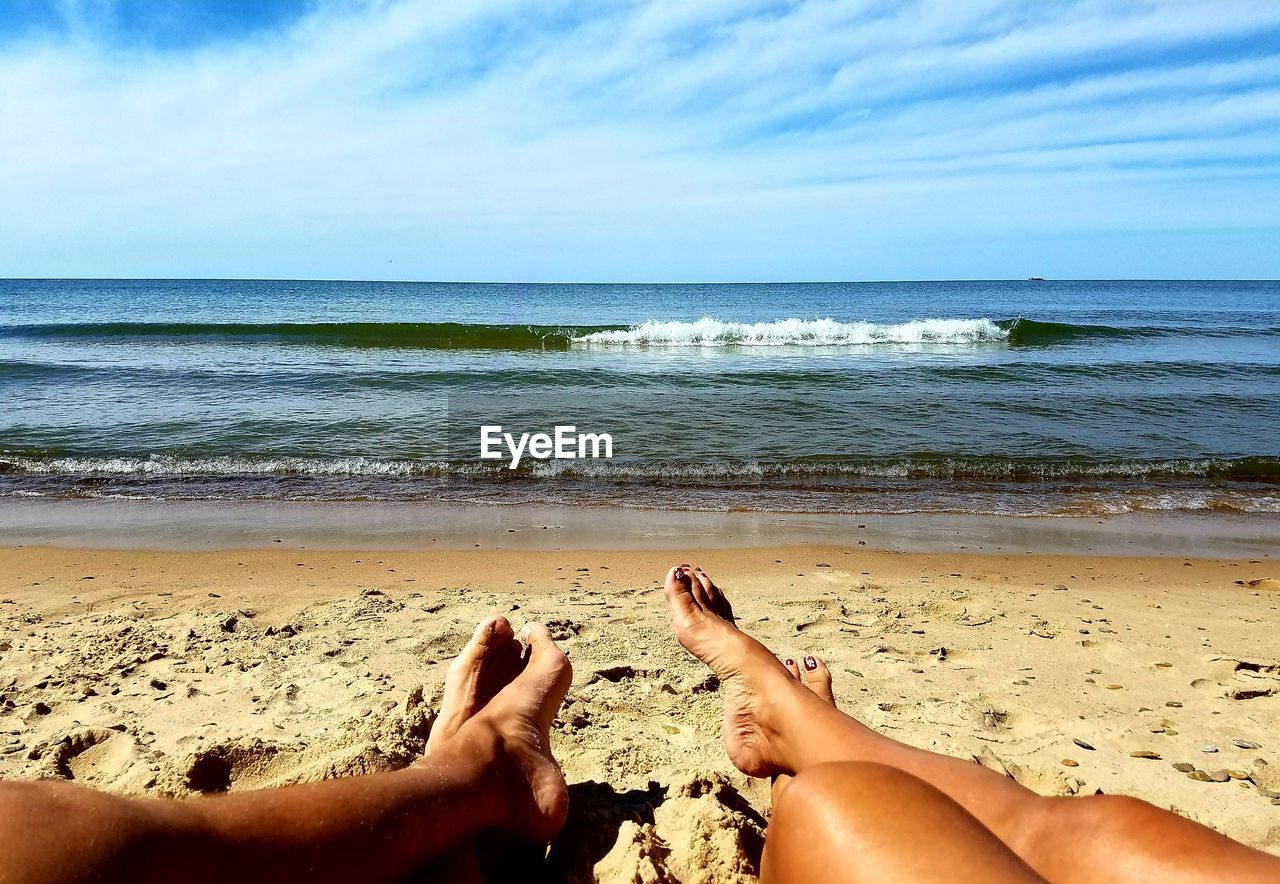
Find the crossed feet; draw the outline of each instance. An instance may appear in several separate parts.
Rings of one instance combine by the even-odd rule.
[[[428,765],[443,752],[460,752],[471,758],[503,798],[501,827],[533,842],[548,842],[564,824],[569,798],[563,775],[550,750],[549,732],[572,679],[571,665],[542,624],[528,624],[517,638],[509,621],[496,615],[480,623],[469,642],[446,671],[444,697],[419,765]]]

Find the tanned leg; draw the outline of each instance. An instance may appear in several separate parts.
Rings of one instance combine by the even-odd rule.
[[[812,654],[807,654],[800,658],[801,662],[797,663],[794,658],[783,659],[784,666],[791,675],[819,697],[835,707],[836,703],[832,687],[832,680],[829,670],[821,660]],[[771,804],[776,807],[783,791],[792,778],[786,774],[776,774],[771,779]]]
[[[1139,878],[1167,881],[1273,881],[1280,878],[1280,861],[1187,820],[1134,799],[1101,797],[1059,799],[1042,797],[1003,776],[972,763],[910,747],[875,732],[841,712],[803,685],[762,645],[736,628],[726,595],[701,570],[680,565],[668,572],[665,590],[671,609],[674,631],[682,645],[719,675],[726,704],[724,738],[729,757],[741,771],[753,776],[794,775],[812,767],[833,762],[870,762],[896,768],[933,786],[974,817],[1044,877],[1057,881],[1118,881]]]
[[[469,642],[447,667],[441,704],[427,740],[426,750],[420,764],[431,764],[433,750],[447,745],[450,738],[520,672],[523,666],[522,648],[506,618],[496,615],[483,621],[476,627]],[[453,884],[479,884],[484,878],[479,858],[482,851],[489,860],[507,852],[506,836],[499,832],[487,832],[467,840],[419,871],[415,880],[449,882]]]
[[[179,801],[127,799],[60,782],[0,783],[0,882],[66,882],[107,880],[208,882],[234,880],[241,883],[304,879],[315,882],[394,881],[458,848],[481,831],[496,829],[533,841],[548,841],[564,824],[568,798],[564,779],[549,750],[549,729],[571,680],[570,665],[542,625],[532,624],[522,633],[528,645],[524,669],[450,736],[434,743],[426,761],[396,772],[348,778],[210,799]]]
[[[998,882],[1043,882],[1042,878],[971,815],[932,786],[897,769],[877,764],[847,762],[815,765],[795,776],[773,809],[762,864],[762,884],[811,884],[815,882],[954,882],[958,884],[994,884]]]
[[[892,880],[964,882],[1031,881],[1044,880],[971,815],[933,787],[895,768],[860,761],[813,766],[800,775],[801,788],[785,800],[782,793],[795,778],[782,773],[773,778],[771,815],[763,871],[764,884],[829,880],[840,882],[880,882]],[[809,653],[782,661],[789,674],[824,701],[836,707],[831,673],[820,657]]]

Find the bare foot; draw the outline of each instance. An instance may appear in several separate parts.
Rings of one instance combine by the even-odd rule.
[[[429,764],[437,752],[446,751],[457,732],[519,674],[524,665],[523,648],[506,617],[494,616],[480,622],[466,646],[450,664],[445,674],[443,699],[429,734],[424,757],[417,764]],[[477,882],[485,880],[484,868],[488,864],[500,869],[518,855],[522,842],[512,842],[497,830],[483,833],[475,840],[459,845],[423,872],[434,880]]]
[[[792,658],[788,658],[783,661],[784,666],[796,681],[802,682],[810,691],[834,708],[836,704],[832,688],[832,681],[830,672],[821,659],[811,655],[805,655],[799,664]],[[782,792],[791,779],[790,775],[778,774],[772,778],[772,803],[776,806]]]
[[[495,616],[482,621],[477,627],[468,643],[448,667],[444,681],[444,694],[438,714],[429,734],[425,750],[428,755],[445,740],[453,735],[519,673],[522,666],[522,648],[509,622],[505,617]]]
[[[568,807],[568,792],[561,769],[550,752],[549,731],[572,679],[572,666],[541,623],[527,624],[519,636],[527,646],[522,659],[523,669],[446,739],[449,747],[461,747],[463,751],[480,754],[486,772],[497,777],[506,796],[507,814],[504,827],[523,837],[546,843],[563,827]],[[476,696],[482,696],[486,680],[481,666],[474,683],[469,677],[458,681],[478,686]]]
[[[797,681],[801,681],[816,695],[833,706],[837,706],[832,689],[832,680],[830,672],[822,660],[812,655],[807,655],[802,658],[800,663],[790,658],[784,660],[784,665]]]
[[[666,577],[665,593],[671,609],[673,628],[682,646],[698,659],[707,664],[720,679],[725,699],[724,743],[730,759],[739,770],[751,776],[766,777],[790,770],[777,748],[777,735],[770,722],[777,720],[777,700],[803,689],[776,658],[762,644],[738,630],[733,621],[732,609],[726,597],[701,569],[683,565],[671,568]]]

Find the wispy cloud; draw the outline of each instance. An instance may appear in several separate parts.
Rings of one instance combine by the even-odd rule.
[[[146,19],[146,4],[85,0],[41,8],[0,36],[0,225],[0,275],[231,275],[503,279],[743,279],[1051,275],[1276,276],[1280,262],[1280,5],[1270,2],[1089,2],[808,0],[799,2],[657,0],[615,4],[514,0],[371,2],[292,7],[268,21],[253,17],[254,4],[190,23]],[[1097,248],[1106,235],[1122,236],[1132,249]]]

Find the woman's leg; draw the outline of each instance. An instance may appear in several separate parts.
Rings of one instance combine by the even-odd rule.
[[[795,659],[788,658],[783,661],[784,666],[796,681],[801,683],[821,699],[834,707],[836,706],[830,672],[822,661],[814,655],[807,655],[801,658],[801,663],[797,663]],[[771,777],[772,804],[776,806],[783,791],[792,778],[788,775],[779,773]],[[802,675],[801,664],[805,668]]]
[[[855,882],[889,880],[979,882],[1044,880],[974,818],[938,790],[895,768],[871,763],[849,762],[813,766],[794,778],[782,773],[773,779],[771,818],[763,870],[764,883],[824,880]],[[782,661],[790,676],[832,707],[836,705],[830,672],[823,661],[812,653]],[[788,785],[798,779],[801,787],[784,798]]]
[[[418,764],[396,772],[334,780],[210,799],[179,801],[125,799],[69,784],[40,782],[0,784],[0,880],[19,882],[98,880],[271,881],[303,879],[317,881],[395,881],[435,859],[444,857],[484,830],[499,829],[533,841],[548,841],[564,823],[568,794],[562,774],[548,750],[549,729],[571,680],[570,664],[541,625],[526,626],[528,653],[522,670]],[[504,619],[489,622],[495,644],[519,648]]]
[[[839,882],[934,881],[991,884],[998,882],[1042,882],[1042,878],[970,814],[935,788],[893,767],[857,762],[844,762],[812,766],[793,778],[773,808],[763,860],[762,881],[766,884],[825,881]]]
[[[740,770],[755,777],[797,773],[830,762],[871,762],[896,768],[933,786],[967,811],[1037,871],[1051,880],[1128,880],[1145,875],[1167,880],[1219,880],[1225,873],[1241,879],[1274,880],[1280,873],[1280,860],[1248,848],[1206,828],[1135,799],[1100,797],[1062,799],[1041,797],[1013,781],[975,764],[910,747],[877,733],[844,714],[800,684],[765,647],[736,628],[728,600],[703,571],[681,565],[669,571],[665,585],[675,631],[682,645],[719,675],[726,702],[724,740],[731,759]]]

